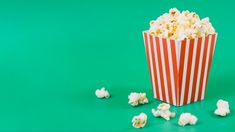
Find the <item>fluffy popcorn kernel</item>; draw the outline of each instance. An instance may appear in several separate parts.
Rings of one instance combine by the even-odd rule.
[[[139,93],[139,103],[142,104],[148,103],[148,100],[146,96],[146,93]]]
[[[178,125],[183,126],[188,125],[186,124],[195,125],[196,124],[198,120],[196,116],[195,116],[190,113],[182,113],[180,116],[178,123]]]
[[[99,89],[96,90],[95,95],[99,98],[109,98],[110,96],[109,92],[106,90],[105,90],[104,86],[103,88]]]
[[[214,112],[214,114],[221,116],[225,116],[229,114],[230,113],[229,104],[228,102],[221,99],[219,101],[218,99],[216,106],[217,104],[217,108]]]
[[[171,120],[169,119],[175,117],[175,112],[173,112],[169,111],[170,107],[170,105],[165,103],[161,103],[163,104],[159,104],[157,108],[158,109],[152,109],[152,114],[156,117],[161,117],[167,120]]]
[[[178,40],[191,39],[199,37],[203,37],[207,35],[214,34],[215,34],[215,30],[210,22],[208,17],[201,19],[200,18],[195,12],[189,12],[188,10],[180,12],[180,11],[175,8],[170,8],[169,13],[165,13],[161,16],[156,19],[157,20],[152,20],[150,23],[150,28],[148,31],[149,33],[158,37],[174,39],[174,40]]]
[[[147,115],[144,113],[140,113],[140,115],[134,116],[132,120],[132,126],[136,128],[141,128],[145,126],[147,122]]]
[[[146,96],[146,93],[140,93],[132,92],[129,96],[128,94],[128,99],[129,99],[128,103],[133,106],[138,106],[136,105],[148,103],[148,100]]]

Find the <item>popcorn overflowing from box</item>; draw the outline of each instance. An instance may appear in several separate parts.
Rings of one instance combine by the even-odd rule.
[[[217,35],[214,28],[210,22],[208,17],[200,19],[199,15],[194,12],[189,12],[188,10],[180,12],[175,8],[173,8],[168,11],[170,12],[164,14],[156,19],[150,22],[150,26],[149,30],[143,32],[144,41],[150,74],[152,86],[154,97],[165,102],[172,104],[176,106],[180,106],[184,105],[204,99],[208,78],[216,43]]]
[[[180,12],[175,8],[169,9],[169,13],[166,13],[159,17],[155,20],[150,21],[150,27],[149,32],[154,35],[158,37],[164,38],[168,38],[176,40],[193,39],[199,37],[203,37],[209,35],[215,34],[215,30],[210,22],[208,17],[201,19],[199,17],[195,12],[189,12],[188,10]]]

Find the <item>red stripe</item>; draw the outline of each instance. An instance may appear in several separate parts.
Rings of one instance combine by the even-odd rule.
[[[166,101],[166,95],[164,87],[164,80],[163,76],[162,63],[160,51],[160,46],[159,39],[161,38],[155,37],[158,39],[156,39],[157,53],[158,59],[159,69],[160,75],[161,85],[162,93],[163,101]]]
[[[209,63],[208,67],[207,76],[205,88],[204,96],[205,96],[206,88],[208,81],[208,79],[210,71],[212,60],[214,49],[215,42],[215,38],[216,34],[215,34],[213,35],[212,36],[212,41],[210,45],[210,51],[209,58],[209,62],[207,63]]]
[[[182,85],[183,73],[184,64],[185,54],[186,44],[186,40],[183,40],[181,44],[181,48],[180,59],[179,74],[179,93],[178,98],[179,102],[176,103],[179,105],[180,105],[180,99],[179,101],[182,89]]]
[[[205,42],[204,46],[205,44],[205,46],[203,54],[202,66],[200,79],[199,90],[198,99],[197,97],[198,100],[201,99],[202,90],[203,88],[202,87],[204,76],[205,69],[206,57],[208,45],[208,42],[209,36],[207,36]]]
[[[163,40],[163,44],[162,42],[163,46],[164,56],[165,61],[164,59],[165,62],[166,72],[167,81],[168,89],[169,100],[169,103],[173,104],[172,95],[171,81],[170,74],[169,62],[168,53],[168,49],[166,39],[161,39]]]
[[[189,51],[188,62],[186,74],[186,80],[185,89],[184,100],[183,104],[187,104],[188,95],[189,89],[190,75],[191,71],[192,59],[193,53],[194,43],[194,39],[192,39],[190,40]]]
[[[191,102],[194,102],[194,100],[196,92],[196,85],[198,73],[198,69],[199,65],[200,54],[202,42],[202,38],[199,38],[198,41],[197,45],[196,58],[195,66],[193,80],[192,91]]]
[[[156,95],[158,99],[160,98],[158,88],[158,84],[157,86],[158,82],[156,72],[156,64],[155,59],[154,48],[154,44],[152,35],[150,35],[150,44],[151,48],[150,46],[151,50],[152,56],[153,72],[155,80],[155,87]]]
[[[178,73],[177,68],[178,70],[177,65],[176,50],[175,41],[173,40],[171,40],[170,43],[172,55],[172,58],[173,70],[175,87],[176,90],[175,91],[176,103],[176,105],[179,99],[177,97],[178,95],[177,94],[179,90],[178,87]]]
[[[148,43],[149,45],[148,39],[148,35],[145,31],[144,33],[144,37],[145,45],[146,53],[148,64],[148,66],[150,74],[150,78],[152,86],[152,93],[154,93],[153,87],[154,89],[153,85],[153,82],[152,77],[150,65],[151,65],[150,62],[149,52]]]

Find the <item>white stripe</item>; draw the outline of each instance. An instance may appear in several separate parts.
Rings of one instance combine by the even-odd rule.
[[[212,37],[210,34],[209,39],[208,46],[206,58],[206,64],[203,78],[202,93],[201,99],[204,99],[205,87],[207,86],[205,86],[207,78],[207,74],[209,69],[208,68],[210,51],[211,47],[210,49],[211,45],[212,40],[211,42],[212,38]]]
[[[155,81],[153,68],[152,57],[151,49],[150,42],[150,37],[147,33],[147,39],[148,37],[147,41],[148,39],[148,45],[149,53],[150,67],[151,71],[150,69],[151,75],[153,88],[154,94],[155,99],[156,97],[156,92]]]
[[[205,37],[203,37],[202,40],[200,52],[200,56],[199,63],[198,73],[196,74],[198,74],[197,78],[196,89],[195,93],[196,91],[194,101],[197,101],[198,100],[197,96],[198,97],[199,90],[199,86],[201,73],[202,64],[203,54],[205,42]]]
[[[168,88],[167,84],[166,73],[165,65],[166,67],[165,63],[165,60],[163,50],[163,46],[162,39],[160,39],[160,50],[162,61],[162,65],[163,73],[164,81],[165,87],[164,85],[166,97],[166,102],[169,102]]]
[[[192,64],[190,76],[190,81],[189,90],[187,104],[190,103],[191,99],[192,91],[192,86],[194,78],[193,79],[194,75],[195,65],[196,52],[198,43],[198,39],[196,38],[194,42],[194,46],[193,49],[194,47],[193,53]]]
[[[177,42],[176,45],[176,49],[177,63],[177,69],[178,67],[177,72],[178,73],[179,73],[180,65],[180,59],[181,49],[182,41],[175,41]],[[176,95],[177,101],[177,105],[178,107],[180,102],[179,101],[180,96],[179,85],[179,79],[176,80],[178,81],[177,84],[176,89],[178,89],[176,94],[178,95]],[[178,77],[176,78],[179,78],[179,74],[177,75]]]
[[[176,101],[175,90],[174,75],[173,68],[172,55],[171,48],[171,44],[169,39],[167,39],[167,46],[168,54],[169,62],[170,70],[171,84],[172,92],[173,104],[176,105]]]
[[[180,106],[183,105],[185,90],[186,76],[187,71],[188,59],[189,54],[188,56],[189,52],[189,50],[190,40],[187,40],[186,45],[185,57],[184,61],[185,59],[184,64],[183,72],[182,87],[180,99]]]
[[[158,88],[159,92],[160,100],[163,100],[162,94],[161,83],[159,70],[158,57],[157,51],[156,48],[157,50],[156,45],[156,37],[154,37],[154,52],[155,56],[156,68],[158,83]]]

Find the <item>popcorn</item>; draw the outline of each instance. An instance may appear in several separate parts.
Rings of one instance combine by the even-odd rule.
[[[137,106],[139,104],[143,104],[148,103],[148,100],[146,96],[146,93],[139,93],[133,92],[129,95],[128,96],[129,102],[128,103],[133,106]]]
[[[211,34],[215,34],[215,30],[210,22],[208,17],[201,19],[200,18],[195,12],[189,12],[188,10],[180,12],[175,8],[171,8],[168,13],[166,13],[159,17],[155,20],[150,21],[150,26],[149,33],[158,37],[174,39],[174,40],[178,40],[191,39],[199,37],[203,37],[208,35]]]
[[[100,89],[97,89],[95,93],[98,98],[109,98],[110,96],[109,92],[107,90],[106,91],[104,87]]]
[[[171,112],[169,111],[170,107],[170,105],[165,103],[161,103],[163,104],[158,105],[157,109],[152,109],[152,112],[155,117],[161,117],[167,120],[171,120],[169,119],[175,117],[175,112]]]
[[[186,124],[195,125],[196,124],[198,120],[196,116],[195,116],[190,113],[182,113],[180,116],[178,123],[178,125],[183,126],[188,125]]]
[[[136,128],[141,128],[145,126],[147,122],[147,115],[144,113],[140,113],[140,115],[136,116],[133,117],[132,122],[132,126]]]
[[[221,99],[219,100],[218,101],[216,105],[217,105],[217,108],[214,112],[214,114],[221,116],[225,116],[230,113],[229,104],[228,102]]]

